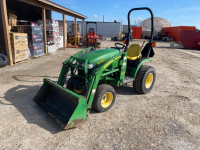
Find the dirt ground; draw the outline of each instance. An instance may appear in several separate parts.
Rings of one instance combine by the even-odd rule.
[[[157,77],[155,85],[152,91],[146,95],[139,95],[132,90],[132,84],[116,88],[117,94],[117,98],[115,104],[108,112],[102,113],[97,113],[92,111],[86,123],[82,127],[64,131],[57,125],[53,119],[31,100],[36,94],[43,82],[43,78],[46,77],[56,81],[58,77],[63,61],[80,49],[72,49],[62,50],[48,56],[30,60],[13,66],[9,66],[0,69],[0,149],[11,150],[77,150],[93,149],[102,150],[106,149],[125,150],[146,150],[199,150],[200,148],[200,51],[192,51],[180,49],[169,49],[170,43],[157,43],[157,48],[155,48],[155,56],[152,63],[148,64],[155,67],[157,72]],[[108,41],[103,41],[101,47],[113,46],[114,42]]]

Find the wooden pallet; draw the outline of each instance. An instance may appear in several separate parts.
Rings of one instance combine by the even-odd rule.
[[[46,56],[44,53],[43,55],[35,56],[32,58],[30,59],[33,59],[41,57]],[[47,53],[47,55],[48,55],[48,54]]]
[[[29,59],[25,59],[18,61],[14,62],[16,61],[13,61],[14,64],[21,63],[26,61],[30,59],[28,58]]]

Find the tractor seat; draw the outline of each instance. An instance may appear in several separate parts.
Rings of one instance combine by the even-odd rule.
[[[127,52],[127,60],[133,61],[134,60],[138,59],[140,57],[141,53],[141,46],[138,44],[131,44],[128,49]]]

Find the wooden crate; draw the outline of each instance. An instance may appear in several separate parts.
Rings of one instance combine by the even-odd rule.
[[[28,43],[27,34],[25,33],[18,33],[12,32],[14,33],[10,33],[11,42],[11,46],[13,55],[13,59],[14,63],[28,59]]]

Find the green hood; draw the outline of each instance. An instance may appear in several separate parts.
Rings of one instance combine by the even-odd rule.
[[[106,48],[108,49],[102,49],[89,52],[84,54],[80,56],[79,57],[79,58],[84,60],[88,59],[89,63],[94,63],[99,64],[118,54],[119,54],[119,50],[111,48]]]

